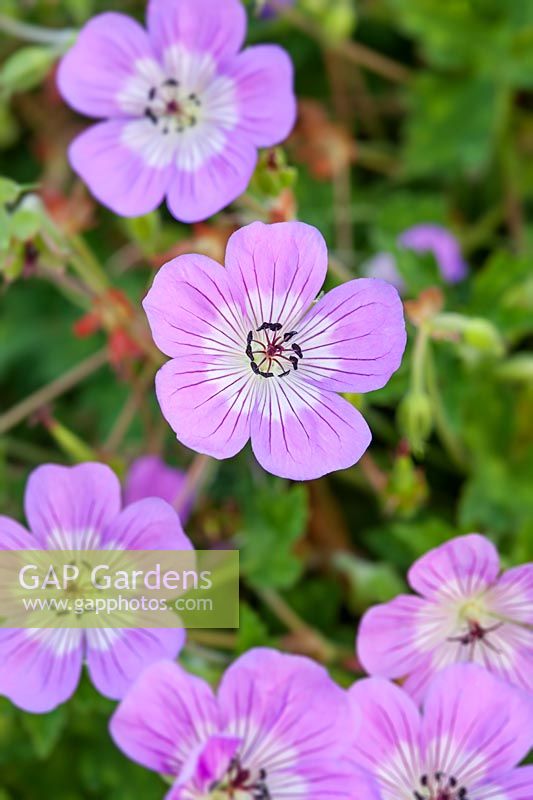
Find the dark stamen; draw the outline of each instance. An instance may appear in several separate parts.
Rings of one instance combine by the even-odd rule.
[[[300,359],[303,358],[303,353],[301,348],[298,344],[294,343],[291,346],[293,351],[295,352]]]
[[[158,120],[157,116],[156,115],[152,110],[151,108],[147,107],[144,112],[145,116],[150,119],[150,120],[153,124],[157,124]]]

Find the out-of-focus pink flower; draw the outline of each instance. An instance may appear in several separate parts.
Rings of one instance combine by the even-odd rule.
[[[501,681],[479,666],[470,664],[450,666],[432,681],[421,713],[411,698],[397,686],[385,680],[373,678],[357,682],[350,690],[350,697],[356,720],[364,720],[360,733],[356,738],[352,756],[356,764],[369,771],[376,781],[380,800],[529,800],[533,795],[533,766],[517,767],[533,745],[533,710],[531,697]],[[367,796],[355,793],[353,797],[361,800]]]
[[[132,463],[124,482],[123,496],[126,505],[133,503],[148,497],[158,497],[173,505],[184,487],[186,475],[184,471],[170,467],[156,455],[141,456]],[[183,509],[179,513],[182,523],[185,524],[190,514],[194,500],[190,498]]]
[[[405,689],[417,699],[422,697],[432,676],[445,666],[456,662],[473,661],[484,666],[505,680],[533,692],[533,564],[525,564],[502,573],[497,550],[487,538],[475,533],[452,540],[431,551],[415,562],[409,573],[409,583],[418,595],[401,595],[387,603],[373,607],[363,617],[358,634],[357,647],[360,662],[370,674],[390,678],[406,678]]]
[[[108,466],[95,463],[87,463],[72,467],[42,465],[30,475],[25,496],[25,513],[31,532],[7,517],[0,517],[0,550],[96,550],[111,547],[116,550],[188,550],[193,547],[183,531],[178,515],[165,501],[154,497],[135,502],[122,509],[121,488],[118,479]],[[180,629],[36,628],[36,629],[0,629],[0,692],[22,709],[37,713],[47,712],[67,700],[76,690],[84,661],[94,685],[105,696],[119,700],[147,665],[164,658],[174,658],[184,644],[184,631]]]
[[[160,663],[149,668],[126,696],[112,718],[110,729],[117,746],[133,760],[175,781],[166,800],[202,800],[209,797],[218,798],[309,800],[351,800],[355,797],[376,799],[370,778],[366,778],[357,767],[341,761],[353,737],[348,696],[331,679],[325,670],[309,659],[260,648],[250,651],[235,662],[226,672],[216,695],[206,682],[186,672],[176,664]]]
[[[292,64],[284,49],[273,45],[259,45],[240,51],[246,32],[246,16],[241,0],[149,0],[147,14],[147,31],[126,15],[110,12],[95,17],[81,30],[77,42],[61,61],[58,76],[59,89],[67,102],[80,113],[108,120],[92,126],[74,141],[70,149],[70,162],[98,200],[122,216],[138,216],[157,208],[166,196],[169,209],[177,219],[187,222],[201,221],[228,205],[246,189],[255,167],[258,148],[276,145],[288,136],[296,119]]]

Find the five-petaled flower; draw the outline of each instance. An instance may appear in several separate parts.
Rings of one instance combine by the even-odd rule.
[[[32,534],[18,523],[6,517],[0,517],[0,550],[190,550],[192,545],[184,533],[178,516],[171,506],[159,498],[144,499],[133,503],[121,510],[121,487],[115,474],[104,464],[88,463],[72,467],[42,465],[30,475],[25,496],[25,513]],[[79,681],[82,665],[86,661],[90,677],[98,690],[110,698],[119,699],[147,665],[166,657],[174,658],[184,643],[184,631],[180,629],[124,629],[95,627],[84,630],[77,628],[0,629],[0,692],[21,708],[36,713],[47,712],[66,700],[73,694]]]
[[[166,800],[279,800],[351,800],[355,797],[373,797],[371,781],[354,765],[342,762],[353,735],[349,697],[331,679],[324,668],[305,658],[260,648],[241,656],[226,672],[216,695],[205,681],[187,673],[176,664],[165,662],[150,666],[131,689],[113,716],[110,728],[115,743],[133,760],[174,780]]]
[[[366,392],[383,387],[400,364],[405,345],[405,330],[402,305],[396,290],[382,281],[365,279],[350,281],[336,288],[314,303],[327,274],[327,248],[317,229],[299,222],[271,224],[253,223],[231,236],[226,253],[226,268],[200,255],[180,256],[162,267],[143,303],[157,347],[173,359],[161,368],[155,381],[160,408],[181,442],[193,449],[223,459],[239,453],[251,436],[253,451],[262,466],[274,474],[298,480],[314,479],[331,471],[351,467],[367,449],[372,435],[362,415],[336,392]]]
[[[416,698],[422,697],[433,674],[453,662],[475,661],[509,682],[529,691],[533,691],[533,564],[526,564],[501,573],[497,549],[488,539],[475,533],[453,539],[422,556],[409,571],[409,584],[421,596],[401,595],[389,602],[372,608],[364,615],[359,630],[357,647],[360,661],[369,674],[392,678],[406,678],[405,689]]]
[[[425,700],[422,715],[408,694],[394,684],[379,678],[371,678],[357,682],[349,691],[356,721],[364,720],[361,735],[356,737],[352,756],[356,764],[369,771],[377,781],[380,800],[529,800],[533,795],[533,766],[517,767],[533,744],[533,711],[531,696],[501,681],[486,670],[472,663],[450,666],[432,681]]]
[[[282,48],[272,45],[257,45],[239,53],[246,31],[246,16],[241,0],[150,0],[147,12],[147,32],[134,20],[119,13],[105,13],[92,19],[80,32],[78,40],[61,62],[58,75],[59,88],[66,101],[79,112],[95,118],[108,118],[77,137],[70,149],[70,162],[98,200],[122,216],[137,216],[155,209],[166,196],[169,209],[177,219],[187,222],[203,220],[224,207],[245,191],[255,167],[258,147],[274,146],[284,140],[292,129],[296,114],[291,60]]]

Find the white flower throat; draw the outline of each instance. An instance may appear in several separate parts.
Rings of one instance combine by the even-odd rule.
[[[202,113],[202,101],[198,93],[189,91],[183,87],[180,81],[175,78],[168,78],[161,84],[157,86],[151,86],[148,92],[147,103],[143,114],[156,126],[163,135],[182,133],[186,130],[197,125]]]

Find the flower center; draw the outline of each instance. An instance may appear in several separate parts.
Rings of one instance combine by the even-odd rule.
[[[297,335],[297,331],[282,332],[283,326],[280,322],[263,322],[256,331],[250,331],[247,336],[247,344],[245,352],[250,361],[250,367],[254,373],[264,378],[282,378],[297,370],[299,362],[304,356],[302,349],[293,339]]]
[[[438,771],[433,774],[425,774],[420,777],[419,788],[413,791],[413,797],[417,800],[468,800],[468,791],[464,786],[460,786],[458,780],[452,775],[448,775],[443,772]]]
[[[457,635],[447,638],[451,642],[458,642],[461,646],[470,647],[470,659],[474,654],[477,645],[484,646],[498,653],[500,652],[493,642],[490,641],[489,636],[501,627],[503,623],[498,623],[491,626],[484,627],[478,620],[466,618],[465,622],[466,628]]]
[[[145,116],[166,135],[172,133],[180,133],[197,125],[202,107],[202,102],[198,94],[186,90],[176,78],[169,78],[158,86],[152,86],[148,92],[147,103],[144,112]]]
[[[242,767],[239,758],[235,757],[231,761],[226,774],[221,780],[214,783],[210,788],[210,797],[213,800],[271,800],[271,796],[266,783],[266,772],[263,768],[258,771],[257,776],[253,778],[250,771]]]

